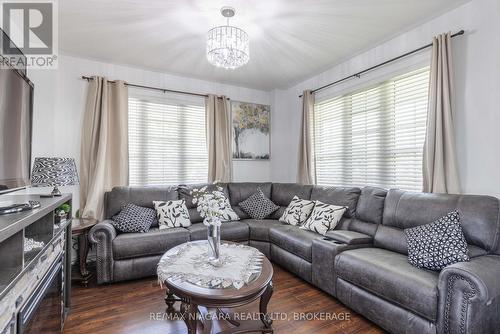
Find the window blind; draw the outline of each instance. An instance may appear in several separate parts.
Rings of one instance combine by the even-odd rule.
[[[130,185],[159,185],[207,182],[208,164],[205,130],[205,110],[203,98],[196,102],[186,102],[169,99],[152,99],[148,97],[135,97],[131,96],[128,101],[129,107],[129,181]]]
[[[429,68],[427,67],[388,80],[369,88],[316,103],[314,107],[312,137],[317,183],[326,185],[353,186],[369,185],[387,188],[398,188],[407,190],[422,191],[422,158],[426,129],[429,76]]]

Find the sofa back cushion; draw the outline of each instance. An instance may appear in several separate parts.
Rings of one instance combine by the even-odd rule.
[[[341,206],[345,206],[348,208],[344,214],[344,217],[349,218],[354,217],[356,212],[357,203],[362,190],[354,187],[350,188],[344,187],[322,186],[314,186],[311,192],[310,200],[316,200],[320,201],[324,203],[336,205]]]
[[[497,237],[499,232],[499,211],[500,207],[498,199],[490,196],[464,195],[419,193],[391,189],[386,196],[382,225],[377,229],[374,242],[376,246],[407,254],[407,243],[402,229],[428,224],[455,210],[459,210],[461,225],[468,244],[479,247],[489,252],[499,254]]]
[[[311,185],[303,185],[295,183],[273,183],[271,190],[271,200],[277,205],[281,207],[271,215],[270,218],[275,219],[279,219],[283,214],[288,206],[291,202],[294,196],[296,196],[301,199],[309,200],[313,186]]]
[[[189,214],[191,223],[198,223],[204,221],[197,210],[197,204],[193,204],[192,199],[191,191],[194,189],[200,189],[205,186],[207,186],[207,191],[211,191],[216,190],[218,186],[222,188],[227,197],[229,196],[228,188],[226,184],[221,183],[216,185],[209,183],[202,183],[198,184],[188,184],[190,185],[183,184],[178,186],[179,199],[185,199],[185,204],[188,209]]]
[[[361,189],[361,193],[359,197],[356,209],[355,217],[359,220],[371,223],[378,224],[382,223],[384,208],[384,204],[387,193],[387,190],[381,188],[371,187],[365,187]]]
[[[157,201],[178,200],[177,186],[155,187],[126,187],[122,186],[120,187],[115,187],[109,192],[105,192],[105,218],[109,219],[121,211],[122,207],[128,204],[133,204],[144,207],[153,208],[153,201]]]
[[[271,183],[264,183],[244,182],[241,183],[228,183],[227,188],[229,193],[229,197],[230,203],[233,209],[240,218],[241,219],[246,219],[250,218],[248,214],[243,211],[237,204],[245,200],[255,193],[260,189],[267,198],[271,198]]]

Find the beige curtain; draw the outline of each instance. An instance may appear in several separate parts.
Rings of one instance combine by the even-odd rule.
[[[314,95],[310,90],[303,91],[302,101],[303,99],[302,111],[299,148],[298,155],[298,167],[297,182],[303,184],[315,184],[315,173],[313,157],[313,140],[312,135],[313,126],[312,121],[314,113],[314,105],[315,99]]]
[[[81,143],[80,176],[80,212],[82,217],[102,219],[104,210],[104,193],[115,186],[128,185],[128,90],[123,81],[110,82],[103,77],[95,77],[89,83],[86,106],[83,123]]]
[[[228,104],[228,99],[224,96],[218,97],[215,95],[209,95],[206,99],[206,115],[208,162],[208,182],[228,182],[232,181],[232,146],[231,115]]]
[[[423,191],[437,193],[460,193],[460,188],[459,183],[454,133],[452,104],[453,100],[453,89],[451,33],[436,36],[433,40],[430,74],[429,97],[428,109],[427,130],[424,147],[423,158]]]

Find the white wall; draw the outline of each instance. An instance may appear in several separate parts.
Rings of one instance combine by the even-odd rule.
[[[86,96],[87,81],[81,79],[81,75],[99,75],[114,79],[119,79],[138,84],[194,92],[226,95],[234,100],[266,104],[272,104],[271,93],[263,91],[182,77],[117,65],[63,55],[59,59],[59,65],[58,70],[31,70],[29,76],[35,85],[33,143],[33,157],[46,156],[71,157],[75,158],[78,166],[80,153],[80,135]],[[234,161],[234,181],[269,181],[271,177],[271,161]],[[62,191],[71,191],[74,195],[74,207],[78,209],[78,187],[63,187]],[[33,188],[28,192],[47,192],[49,189]]]
[[[500,196],[500,175],[498,171],[500,164],[500,84],[500,0],[474,0],[461,6],[384,43],[291,88],[285,92],[274,92],[274,99],[280,99],[286,96],[288,103],[282,101],[276,104],[273,122],[283,124],[278,128],[274,128],[273,138],[278,137],[282,140],[273,140],[272,152],[282,152],[279,159],[272,159],[271,176],[282,181],[295,181],[296,175],[299,122],[301,101],[297,96],[305,89],[313,89],[359,71],[416,48],[429,43],[434,35],[449,31],[455,32],[462,29],[466,31],[465,35],[453,39],[453,48],[455,79],[455,110],[454,115],[460,177],[464,193],[485,194]],[[382,77],[392,71],[396,72],[405,67],[425,62],[429,57],[429,50],[417,56],[373,72],[359,80],[355,80],[325,93],[334,95],[349,86],[356,85]]]
[[[294,182],[296,177],[299,122],[301,101],[298,97],[302,90],[318,87],[376,64],[428,43],[434,35],[448,31],[466,30],[466,35],[453,39],[455,78],[455,121],[460,175],[464,193],[500,195],[500,176],[497,170],[500,165],[500,131],[496,130],[500,123],[500,42],[500,0],[473,0],[457,8],[354,57],[287,90],[276,90],[268,92],[164,74],[123,66],[66,56],[60,56],[59,71],[32,71],[28,74],[35,84],[35,95],[33,156],[51,155],[58,156],[72,156],[79,160],[80,130],[87,83],[78,78],[82,75],[102,75],[135,83],[198,92],[224,94],[235,100],[271,104],[272,108],[271,129],[271,161],[234,161],[234,180]],[[429,56],[428,51],[392,65],[318,95],[318,99],[337,94],[354,86],[377,80],[401,69],[427,63]]]

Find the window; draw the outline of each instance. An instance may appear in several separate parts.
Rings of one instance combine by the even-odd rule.
[[[313,124],[314,153],[317,183],[326,185],[353,186],[369,185],[389,188],[422,191],[422,156],[425,136],[428,98],[429,68],[427,67],[381,83],[370,88],[316,103],[314,107]]]
[[[203,99],[186,102],[165,98],[157,98],[134,96],[129,96],[129,185],[160,185],[203,182],[207,182],[208,164],[205,130],[205,108]]]

